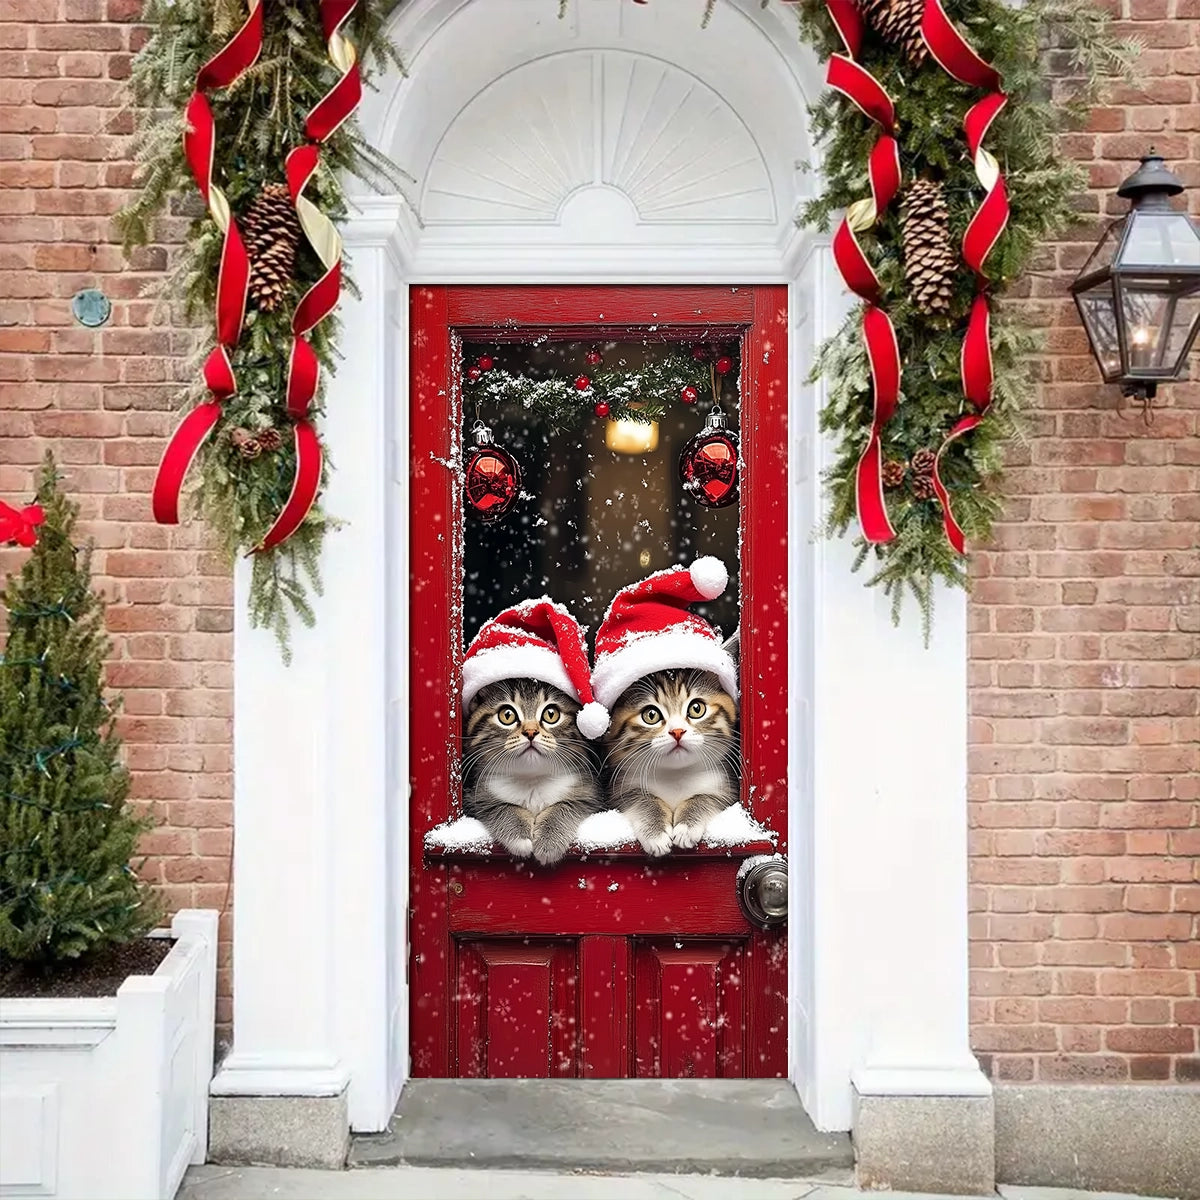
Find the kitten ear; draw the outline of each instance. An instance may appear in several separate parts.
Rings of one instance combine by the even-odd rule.
[[[735,665],[740,666],[740,623],[731,635],[723,644],[722,648],[733,660]]]

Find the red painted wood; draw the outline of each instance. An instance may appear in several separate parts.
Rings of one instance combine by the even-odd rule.
[[[449,926],[456,933],[563,935],[608,934],[746,934],[750,929],[737,904],[735,888],[739,860],[723,860],[688,863],[666,861],[662,866],[627,862],[584,868],[582,863],[550,870],[532,868],[523,863],[453,865],[450,869],[453,882],[449,906]]]
[[[625,1078],[631,1073],[629,1020],[631,1008],[632,974],[630,968],[630,942],[626,937],[593,935],[581,938],[579,961],[581,1075],[586,1078]]]
[[[742,684],[743,800],[761,822],[786,839],[787,331],[786,289],[778,287],[427,288],[411,291],[412,370],[411,643],[411,1045],[414,1076],[525,1070],[592,1077],[673,1071],[756,1077],[786,1072],[786,938],[753,931],[736,908],[735,877],[740,858],[767,847],[679,854],[657,864],[620,851],[570,860],[549,871],[501,858],[424,854],[423,833],[458,812],[458,682],[460,677],[462,513],[454,475],[443,465],[457,455],[455,432],[461,427],[458,343],[466,332],[504,339],[631,333],[684,341],[702,334],[742,339]],[[517,1043],[528,1022],[492,1025],[499,987],[505,996],[544,995],[526,1014],[550,1022],[545,1058]],[[687,1003],[701,1013],[715,1012],[715,1025],[673,1026],[661,1014],[687,1011]],[[651,944],[666,958],[670,1009],[661,1004],[664,975],[647,957]],[[642,1029],[653,1002],[641,999],[647,988],[658,997],[655,1019]],[[731,947],[714,966],[714,945]],[[503,942],[504,938],[543,938],[535,943]]]
[[[741,944],[705,942],[676,942],[637,943],[635,973],[636,1076],[641,1077],[688,1078],[740,1077],[743,1072],[741,1054],[743,1016],[740,985],[743,951]]]
[[[787,411],[787,289],[783,287],[753,288],[754,319],[744,338],[742,356],[740,438],[743,467],[740,515],[742,555],[741,590],[741,630],[751,636],[741,638],[740,683],[740,721],[743,749],[742,800],[762,824],[779,834],[778,851],[786,853],[787,837],[788,708],[787,551],[788,446]]]
[[[578,1050],[577,975],[576,942],[478,941],[458,942],[457,1074],[462,1077],[511,1078],[574,1077],[577,1072]]]
[[[410,621],[410,904],[410,1063],[413,1075],[439,1077],[450,1074],[450,1022],[452,1003],[452,954],[446,917],[447,871],[441,866],[423,863],[423,833],[446,818],[449,800],[456,787],[450,764],[457,759],[457,679],[461,644],[461,616],[451,603],[448,581],[456,578],[456,539],[445,535],[458,522],[460,503],[452,474],[441,464],[450,458],[453,421],[450,398],[457,369],[452,353],[446,289],[415,288],[409,293],[412,352],[410,363],[411,426],[410,473],[413,502],[409,516],[410,554],[410,611],[424,619]]]

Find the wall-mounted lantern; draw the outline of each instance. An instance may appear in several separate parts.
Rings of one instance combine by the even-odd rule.
[[[1178,378],[1185,370],[1187,357],[1200,329],[1200,230],[1187,213],[1172,209],[1169,198],[1184,191],[1183,184],[1152,149],[1136,172],[1122,183],[1117,194],[1131,202],[1131,212],[1108,227],[1071,289],[1105,382],[1121,384],[1123,395],[1139,397],[1148,406],[1160,382]]]

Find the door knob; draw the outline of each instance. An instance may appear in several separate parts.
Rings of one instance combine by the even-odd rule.
[[[780,854],[747,859],[739,871],[737,881],[737,893],[739,905],[743,913],[752,924],[764,929],[780,926],[786,922],[788,907],[788,875],[786,858]]]

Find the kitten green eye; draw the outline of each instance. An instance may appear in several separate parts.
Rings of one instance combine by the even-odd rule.
[[[518,720],[518,716],[515,709],[509,705],[505,705],[497,711],[497,718],[501,725],[510,727],[516,724]]]
[[[706,703],[702,700],[698,699],[693,699],[688,706],[687,713],[689,717],[694,719],[702,717],[705,713],[707,709]]]
[[[655,725],[661,722],[663,718],[659,709],[654,706],[647,706],[642,710],[640,715],[643,722],[648,725]]]
[[[552,704],[546,706],[543,711],[541,719],[544,724],[551,725],[556,724],[560,719],[561,713],[557,706]]]

